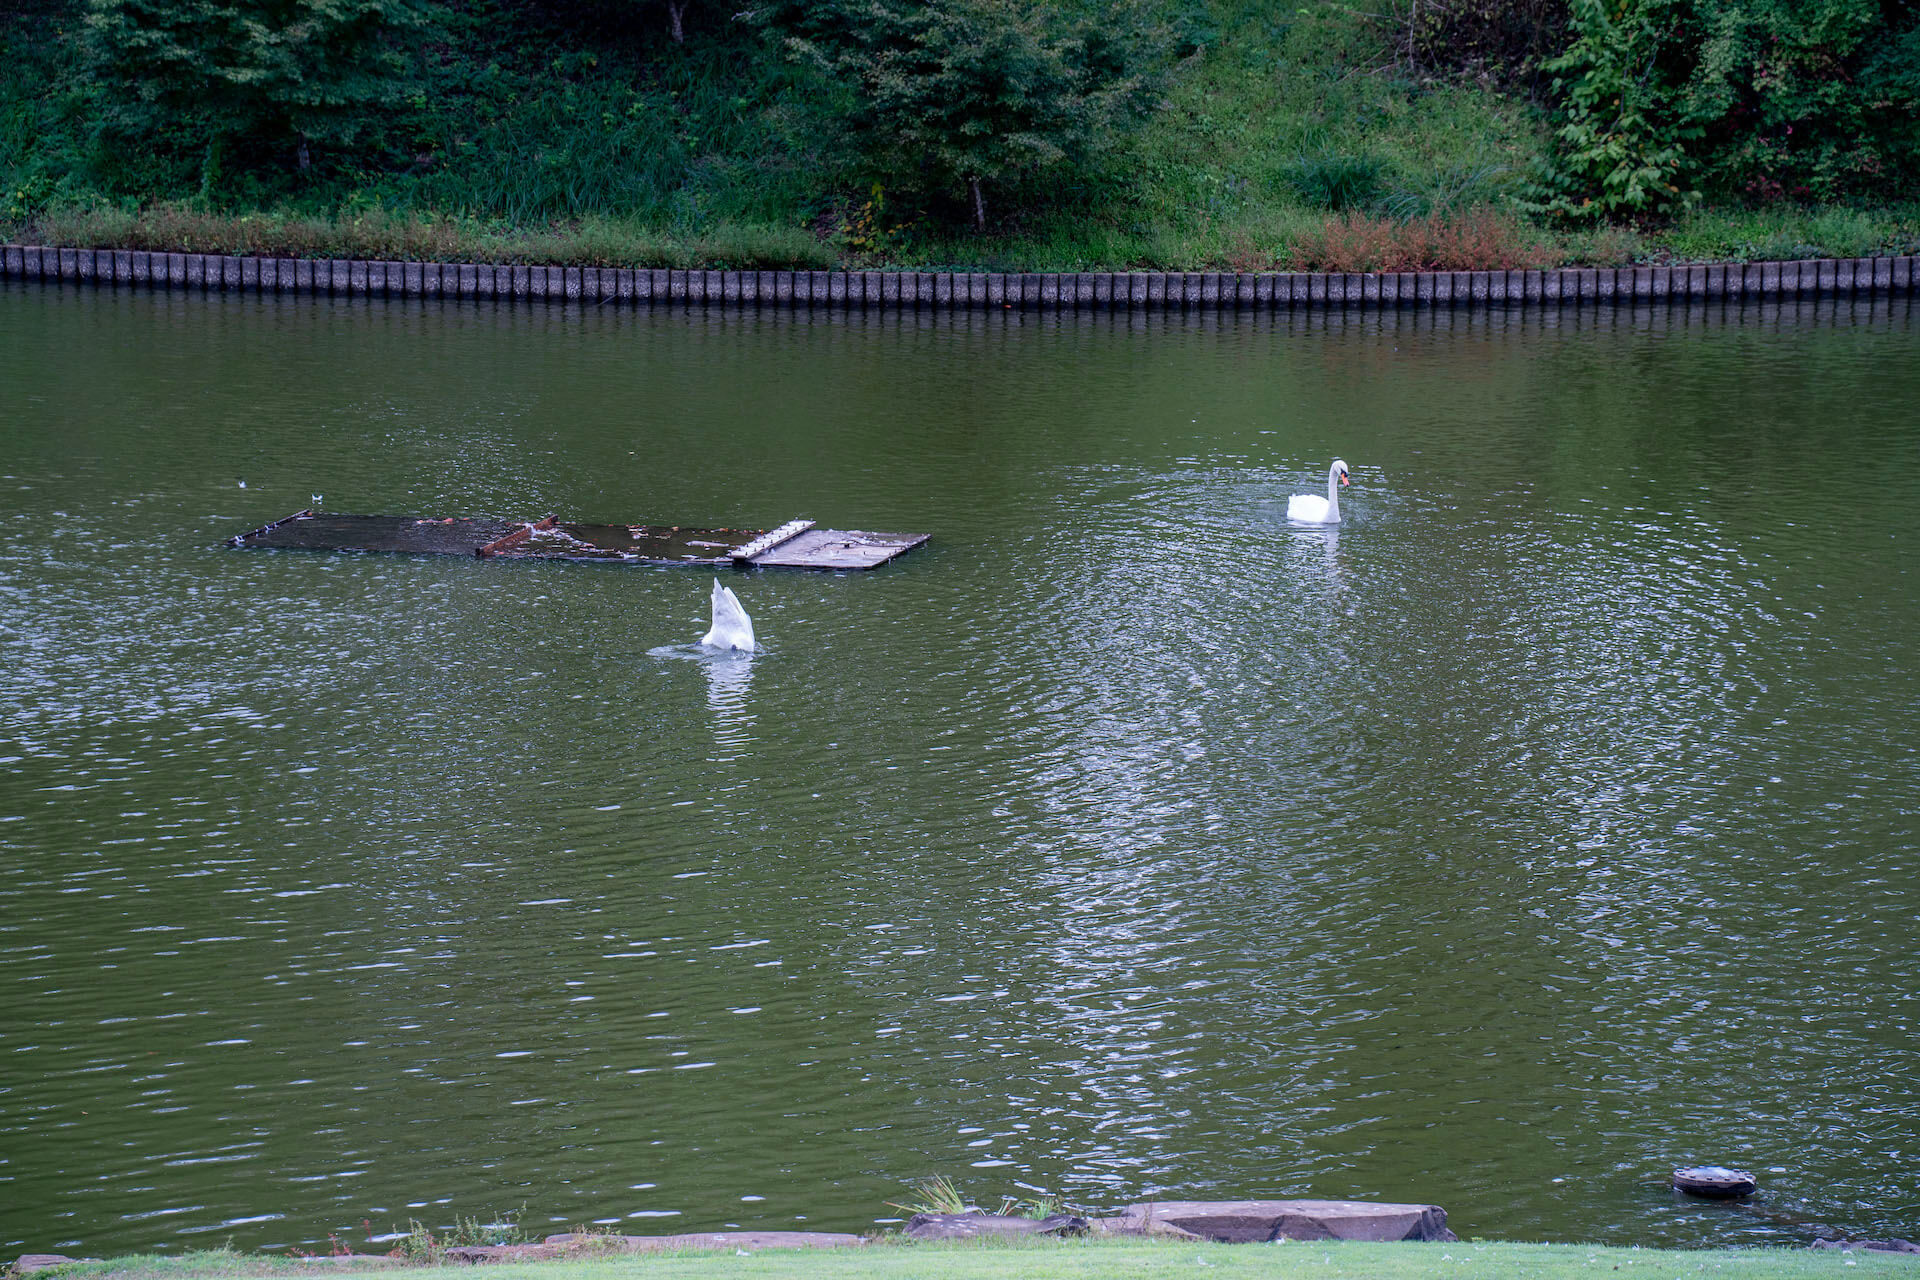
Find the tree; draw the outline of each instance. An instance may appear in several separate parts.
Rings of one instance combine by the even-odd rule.
[[[986,228],[988,188],[1001,192],[1076,171],[1111,149],[1157,98],[1157,81],[1149,66],[1145,24],[1121,4],[1105,10],[1101,22],[1074,18],[1030,0],[822,0],[790,0],[760,15],[782,33],[787,54],[851,91],[847,121],[874,176],[887,185],[964,195],[976,231]]]
[[[223,147],[242,140],[282,149],[299,168],[308,165],[310,143],[351,143],[371,111],[393,98],[403,38],[426,24],[421,0],[89,0],[86,24],[92,74],[99,91],[103,124],[122,137],[148,138],[164,133],[204,146],[203,185],[217,167]]]

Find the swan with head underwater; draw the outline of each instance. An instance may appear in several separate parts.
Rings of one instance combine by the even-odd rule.
[[[1326,496],[1296,494],[1289,497],[1287,509],[1287,519],[1305,523],[1324,524],[1337,524],[1341,522],[1338,488],[1349,484],[1347,463],[1337,458],[1332,463],[1328,475]]]
[[[755,652],[757,647],[751,619],[733,592],[715,578],[711,594],[712,626],[699,642],[702,647],[723,651]]]

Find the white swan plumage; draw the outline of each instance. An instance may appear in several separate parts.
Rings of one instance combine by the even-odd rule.
[[[751,619],[733,592],[715,578],[711,595],[712,627],[699,642],[701,646],[718,650],[735,650],[753,653],[757,648]]]
[[[1337,458],[1332,463],[1328,474],[1327,491],[1325,498],[1312,494],[1290,496],[1287,509],[1287,519],[1306,523],[1336,524],[1341,521],[1338,488],[1349,484],[1347,463]]]

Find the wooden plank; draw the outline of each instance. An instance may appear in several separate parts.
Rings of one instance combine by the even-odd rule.
[[[814,527],[815,522],[807,519],[795,519],[732,549],[729,557],[736,561],[750,561],[755,557],[766,553]]]
[[[556,518],[550,515],[537,522],[524,525],[518,529],[484,545],[475,548],[474,555],[484,558],[500,554],[528,540],[534,532],[551,530],[557,523]]]
[[[929,535],[812,529],[807,531],[750,560],[757,567],[785,567],[825,570],[862,570],[874,568],[927,541]]]
[[[239,547],[256,542],[276,529],[293,521],[311,517],[314,513],[312,508],[306,508],[244,533],[228,538],[225,545],[232,547]]]

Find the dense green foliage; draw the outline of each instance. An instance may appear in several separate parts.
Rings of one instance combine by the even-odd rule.
[[[426,10],[411,0],[298,0],[285,28],[264,17],[266,0],[218,0],[237,21],[169,28],[156,17],[217,0],[31,0],[26,11],[0,12],[0,37],[10,57],[0,63],[0,216],[30,216],[46,208],[185,200],[203,212],[271,210],[336,217],[427,212],[494,226],[534,227],[557,220],[623,218],[666,229],[702,228],[720,222],[790,223],[819,188],[809,87],[739,31],[705,32],[689,12],[685,46],[675,46],[657,11],[626,4],[578,5],[559,13],[535,6],[463,0]],[[300,51],[309,39],[326,45],[323,56]]]
[[[1670,211],[1689,202],[1697,194],[1688,186],[1694,166],[1688,148],[1702,132],[1650,79],[1646,69],[1656,63],[1663,34],[1686,0],[1572,0],[1573,43],[1563,54],[1544,63],[1544,69],[1564,77],[1555,84],[1564,90],[1563,122],[1556,136],[1561,144],[1548,173],[1549,210],[1557,213],[1610,215]]]
[[[201,153],[201,190],[213,188],[229,147],[245,152],[231,158],[249,169],[280,164],[308,167],[312,145],[349,149],[374,130],[378,113],[396,104],[408,76],[401,50],[406,36],[425,26],[425,15],[412,0],[91,0],[84,15],[85,95],[98,126],[109,180],[137,167],[115,162],[126,153],[146,148]]]
[[[754,9],[688,0],[0,0],[0,234],[27,225],[108,239],[340,252],[375,243],[413,252],[811,265],[824,261],[1245,268],[1311,262],[1512,263],[1658,251],[1657,234],[1681,251],[1733,256],[1831,246],[1834,253],[1910,244],[1920,175],[1920,13],[1913,0],[1403,0],[1379,13],[1328,0],[1281,7],[1239,0],[766,0]]]
[[[1145,116],[1157,91],[1147,50],[1151,21],[1119,4],[1097,15],[1071,15],[1023,0],[785,0],[765,12],[789,56],[847,92],[841,114],[853,142],[878,183],[937,198],[964,187],[975,228],[985,230],[985,188],[1035,190],[1051,179],[1081,175],[1119,143],[1130,126]]]
[[[1561,123],[1551,164],[1546,207],[1557,213],[1607,215],[1670,212],[1705,195],[1765,202],[1788,198],[1822,201],[1912,192],[1920,160],[1920,8],[1901,0],[1571,0],[1570,44],[1545,65],[1560,92]]]

